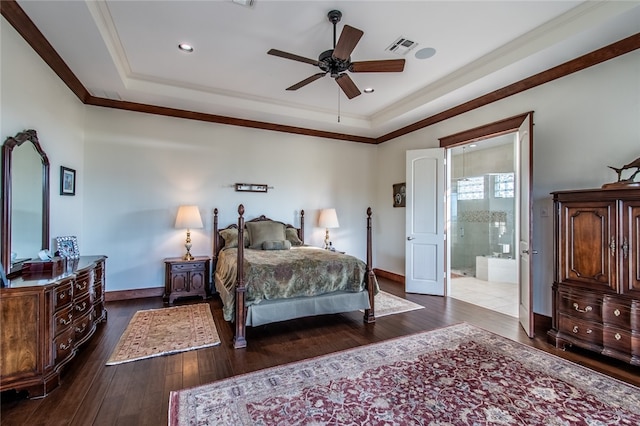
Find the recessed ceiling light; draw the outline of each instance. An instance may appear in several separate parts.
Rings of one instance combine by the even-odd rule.
[[[362,92],[367,93],[372,93],[376,90],[373,88],[366,88],[362,90],[364,91]]]
[[[184,43],[180,43],[178,46],[179,49],[185,52],[186,52],[190,53],[194,51],[194,49],[190,44]]]
[[[428,47],[427,48],[423,48],[417,51],[416,50],[415,57],[418,59],[426,59],[430,58],[436,54],[436,50],[434,48]]]

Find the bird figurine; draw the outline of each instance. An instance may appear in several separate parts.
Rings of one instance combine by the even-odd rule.
[[[639,157],[630,163],[623,166],[619,168],[607,166],[616,172],[618,177],[618,182],[634,182],[635,177],[640,173],[640,157]],[[622,179],[622,172],[629,169],[633,169],[634,167],[636,170],[630,177],[626,179]]]

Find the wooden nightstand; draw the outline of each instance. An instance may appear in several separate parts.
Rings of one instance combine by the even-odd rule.
[[[179,257],[165,259],[165,291],[163,299],[165,304],[173,304],[174,300],[178,298],[196,296],[200,296],[205,300],[209,295],[210,261],[210,257],[206,256],[195,257],[193,260],[185,260]]]

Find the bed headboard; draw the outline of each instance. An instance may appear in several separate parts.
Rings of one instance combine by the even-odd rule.
[[[224,228],[219,228],[218,223],[218,209],[214,207],[213,226],[213,259],[214,265],[220,251],[224,246],[225,240],[219,235],[219,230],[226,229],[238,229],[238,224],[231,224]],[[272,221],[282,223],[287,228],[291,228],[296,229],[299,238],[304,244],[304,210],[300,210],[300,229],[290,224],[286,224],[283,222],[273,220],[263,215],[246,222]],[[238,209],[239,216],[240,215],[244,214],[244,209],[241,204]],[[240,212],[242,206],[242,214]]]

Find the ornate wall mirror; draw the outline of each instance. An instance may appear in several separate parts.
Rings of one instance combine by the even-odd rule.
[[[39,250],[49,249],[49,159],[41,147],[35,130],[26,130],[13,137],[7,138],[2,147],[2,184],[3,198],[1,206],[2,227],[1,232],[0,260],[7,273],[14,273],[20,270],[23,261],[38,257]]]

